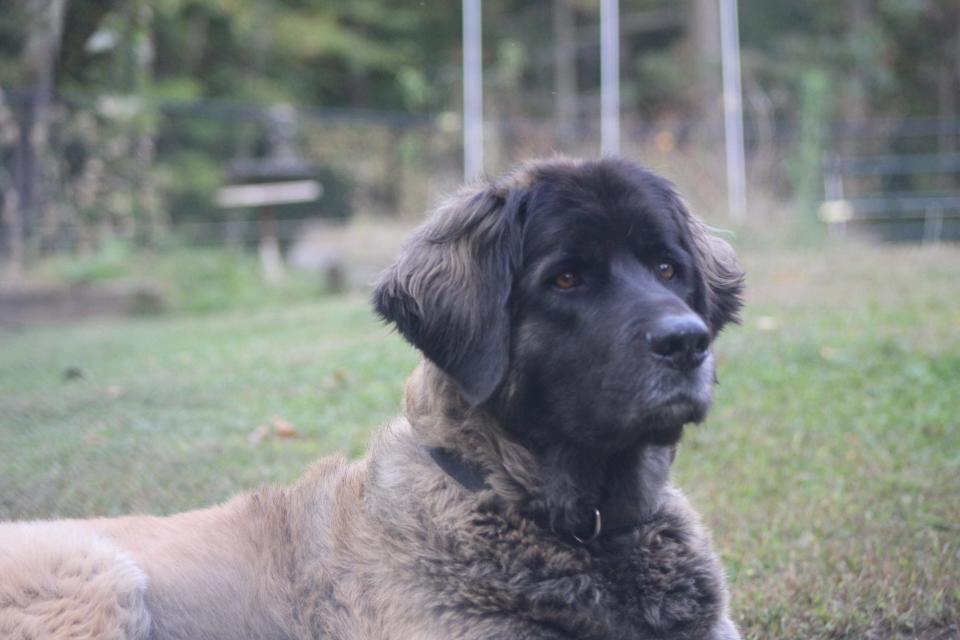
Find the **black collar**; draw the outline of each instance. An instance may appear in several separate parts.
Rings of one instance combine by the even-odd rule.
[[[466,459],[457,452],[439,447],[427,447],[427,452],[436,464],[449,476],[469,492],[474,493],[491,487],[486,480],[487,473],[477,464]],[[588,538],[582,538],[571,532],[566,533],[582,545],[588,544],[603,535],[616,535],[630,531],[655,518],[657,514],[653,514],[631,526],[613,531],[606,529],[601,530],[601,514],[597,508],[595,522],[595,531],[587,533]],[[553,530],[552,526],[548,527]]]
[[[439,467],[468,491],[475,493],[490,486],[486,483],[486,472],[477,464],[467,460],[454,451],[438,447],[431,447],[426,449],[430,456]]]

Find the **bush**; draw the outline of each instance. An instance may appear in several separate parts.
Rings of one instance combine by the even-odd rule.
[[[150,289],[162,292],[171,312],[207,312],[226,309],[259,307],[318,297],[325,293],[323,281],[318,277],[290,271],[280,284],[270,285],[263,280],[257,255],[236,248],[220,247],[190,247],[179,245],[168,245],[153,249],[138,248],[130,243],[115,240],[108,243],[97,253],[85,258],[55,258],[43,269],[48,276],[71,283],[100,283],[123,280],[148,285]]]

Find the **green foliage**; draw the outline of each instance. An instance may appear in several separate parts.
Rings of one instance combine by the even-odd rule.
[[[931,0],[927,2],[905,2],[894,0],[876,2],[859,0],[864,15],[857,15],[853,8],[857,0],[838,4],[830,0],[790,0],[779,2],[760,0],[742,0],[739,5],[746,82],[755,81],[773,102],[779,116],[789,120],[799,116],[797,106],[803,95],[804,70],[814,68],[823,69],[830,77],[829,94],[836,96],[827,118],[855,117],[845,109],[854,103],[866,102],[866,111],[859,117],[896,117],[937,114],[938,71],[953,54],[960,21],[960,7],[951,0]]]
[[[114,240],[106,243],[91,255],[82,257],[56,257],[41,266],[39,271],[58,280],[78,284],[116,281],[144,283],[157,288],[164,295],[165,311],[179,313],[206,313],[223,310],[256,308],[273,304],[279,305],[318,297],[324,294],[325,283],[317,276],[291,272],[279,283],[271,286],[264,282],[257,257],[239,248],[211,247],[185,247],[172,239],[159,247],[148,250],[126,241]]]
[[[211,219],[223,214],[216,209],[214,197],[217,189],[224,183],[224,172],[222,164],[217,161],[216,157],[197,148],[185,148],[173,154],[158,167],[158,179],[166,186],[165,190],[168,195],[168,208],[171,220],[179,222],[187,220]]]
[[[78,284],[99,282],[126,277],[129,273],[129,266],[134,254],[134,249],[129,242],[116,239],[112,239],[102,245],[91,255],[75,258],[55,258],[49,267],[58,278],[70,283]]]
[[[628,84],[625,89],[625,98],[640,105],[644,113],[654,112],[658,108],[684,95],[690,89],[690,62],[677,54],[674,49],[660,52],[643,52],[634,59],[634,70],[637,82]]]
[[[174,90],[166,95],[430,111],[445,109],[457,100],[461,19],[459,3],[437,1],[409,3],[380,0],[299,0],[295,2],[265,2],[258,0],[164,0],[160,2],[102,0],[74,0],[68,3],[58,61],[57,84],[63,93],[151,91],[151,85],[193,88],[185,94]],[[952,0],[862,2],[863,16],[852,11],[854,1],[839,6],[831,0],[743,0],[739,6],[746,81],[755,82],[773,101],[779,115],[790,119],[803,92],[798,80],[805,68],[824,68],[837,83],[832,87],[844,103],[851,91],[865,91],[872,114],[925,113],[934,109],[938,72],[954,55],[959,10]],[[485,5],[484,26],[488,65],[499,96],[508,97],[510,88],[550,93],[551,3],[534,6],[514,0],[492,0]],[[637,96],[647,114],[670,110],[695,111],[697,94],[678,86],[671,64],[687,67],[680,77],[691,72],[694,62],[688,55],[691,13],[675,26],[624,31],[624,46],[638,73],[623,76],[625,94]],[[23,68],[14,63],[26,41],[37,5],[29,0],[14,0],[5,4],[0,29],[0,83],[22,84]],[[647,13],[679,11],[677,4],[662,0],[633,0],[620,5],[626,24],[647,25]],[[596,24],[596,3],[572,2],[576,22],[581,29]],[[583,89],[595,83],[594,53],[581,47]],[[839,82],[847,74],[855,74],[865,82],[861,89]]]
[[[146,257],[142,264],[143,274],[157,279],[169,293],[174,309],[192,312],[212,312],[224,309],[255,308],[275,304],[282,305],[291,301],[317,297],[323,293],[323,283],[319,278],[296,273],[288,274],[283,282],[269,286],[264,282],[258,261],[251,255],[236,249],[206,248],[171,248]]]
[[[17,1],[5,3],[4,9],[0,9],[0,54],[0,86],[16,86],[26,81],[26,69],[20,60],[21,54],[27,42],[30,17],[26,3]]]
[[[345,172],[329,167],[319,167],[316,176],[323,188],[323,194],[317,206],[317,211],[327,218],[334,219],[347,219],[353,214],[353,194],[354,186],[352,180]]]
[[[813,68],[803,73],[800,109],[800,124],[798,140],[790,166],[798,223],[804,236],[816,233],[819,227],[816,215],[817,204],[822,199],[821,170],[821,163],[824,151],[826,130],[827,126],[826,115],[829,109],[829,75],[821,69]]]
[[[287,103],[305,108],[320,107],[447,115],[460,105],[461,11],[459,2],[375,0],[128,0],[70,0],[67,7],[52,80],[67,108],[51,128],[45,201],[61,208],[26,226],[58,238],[68,229],[80,229],[79,245],[95,245],[102,230],[148,239],[167,221],[213,220],[222,215],[210,203],[216,180],[231,159],[262,149],[262,135],[239,114],[245,107]],[[955,70],[960,6],[953,0],[897,1],[741,0],[739,4],[747,128],[757,159],[751,176],[776,186],[777,196],[798,196],[805,221],[810,219],[817,143],[809,122],[926,115],[955,115],[960,83]],[[666,147],[696,154],[708,173],[719,169],[702,151],[720,143],[710,132],[718,115],[718,62],[714,53],[701,51],[699,11],[714,0],[625,0],[621,2],[622,94],[625,115],[649,125],[683,129]],[[559,1],[486,0],[483,17],[486,104],[499,122],[522,124],[557,116],[554,16]],[[324,159],[327,216],[342,216],[354,206],[393,211],[411,199],[397,185],[424,190],[432,167],[412,153],[454,156],[460,143],[455,120],[437,118],[436,139],[415,143],[400,139],[417,125],[392,121],[380,131],[363,131],[363,154],[332,148],[307,157]],[[49,1],[9,0],[0,7],[0,88],[12,94],[37,82],[37,58],[26,44],[37,39]],[[567,39],[574,44],[576,102],[562,101],[589,122],[595,120],[599,70],[597,2],[567,0],[573,19]],[[504,136],[492,141],[491,165],[557,147],[576,153],[591,150],[590,142],[542,129],[540,135]],[[0,120],[0,158],[12,159],[18,131],[12,118]],[[187,102],[224,110],[203,118],[179,111],[174,125],[162,114]],[[347,203],[354,179],[360,186],[375,182],[356,202]],[[956,147],[956,137],[944,132],[937,138],[938,149]],[[822,70],[824,86],[812,87],[810,70]],[[704,116],[705,128],[687,127],[686,118]],[[712,179],[703,178],[705,200],[713,200]],[[777,153],[788,144],[789,174]],[[916,152],[916,140],[910,140],[895,152]],[[364,154],[386,159],[378,169]],[[401,177],[400,166],[423,171]],[[68,153],[85,157],[63,164]],[[83,135],[75,130],[92,122]]]

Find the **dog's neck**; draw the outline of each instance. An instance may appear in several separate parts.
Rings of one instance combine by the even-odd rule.
[[[658,511],[674,453],[672,446],[639,445],[612,453],[586,451],[581,447],[558,443],[535,449],[510,436],[489,409],[469,407],[451,380],[430,361],[423,361],[407,382],[404,412],[421,444],[426,447],[452,452],[467,464],[482,470],[486,482],[506,506],[558,532],[589,539],[595,526],[598,510],[602,521],[601,535],[613,535],[633,529]]]

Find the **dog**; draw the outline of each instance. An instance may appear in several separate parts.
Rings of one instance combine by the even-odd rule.
[[[740,637],[730,617],[724,574],[699,518],[668,478],[683,428],[706,417],[715,379],[712,340],[739,313],[743,275],[728,244],[708,234],[667,181],[626,160],[549,160],[529,163],[498,179],[469,186],[445,203],[416,233],[373,291],[375,310],[425,356],[407,383],[404,415],[377,432],[366,458],[350,463],[337,456],[323,459],[292,487],[263,489],[212,508],[170,516],[3,524],[0,528],[0,637],[7,639],[313,639],[360,640],[501,639],[733,640]]]

